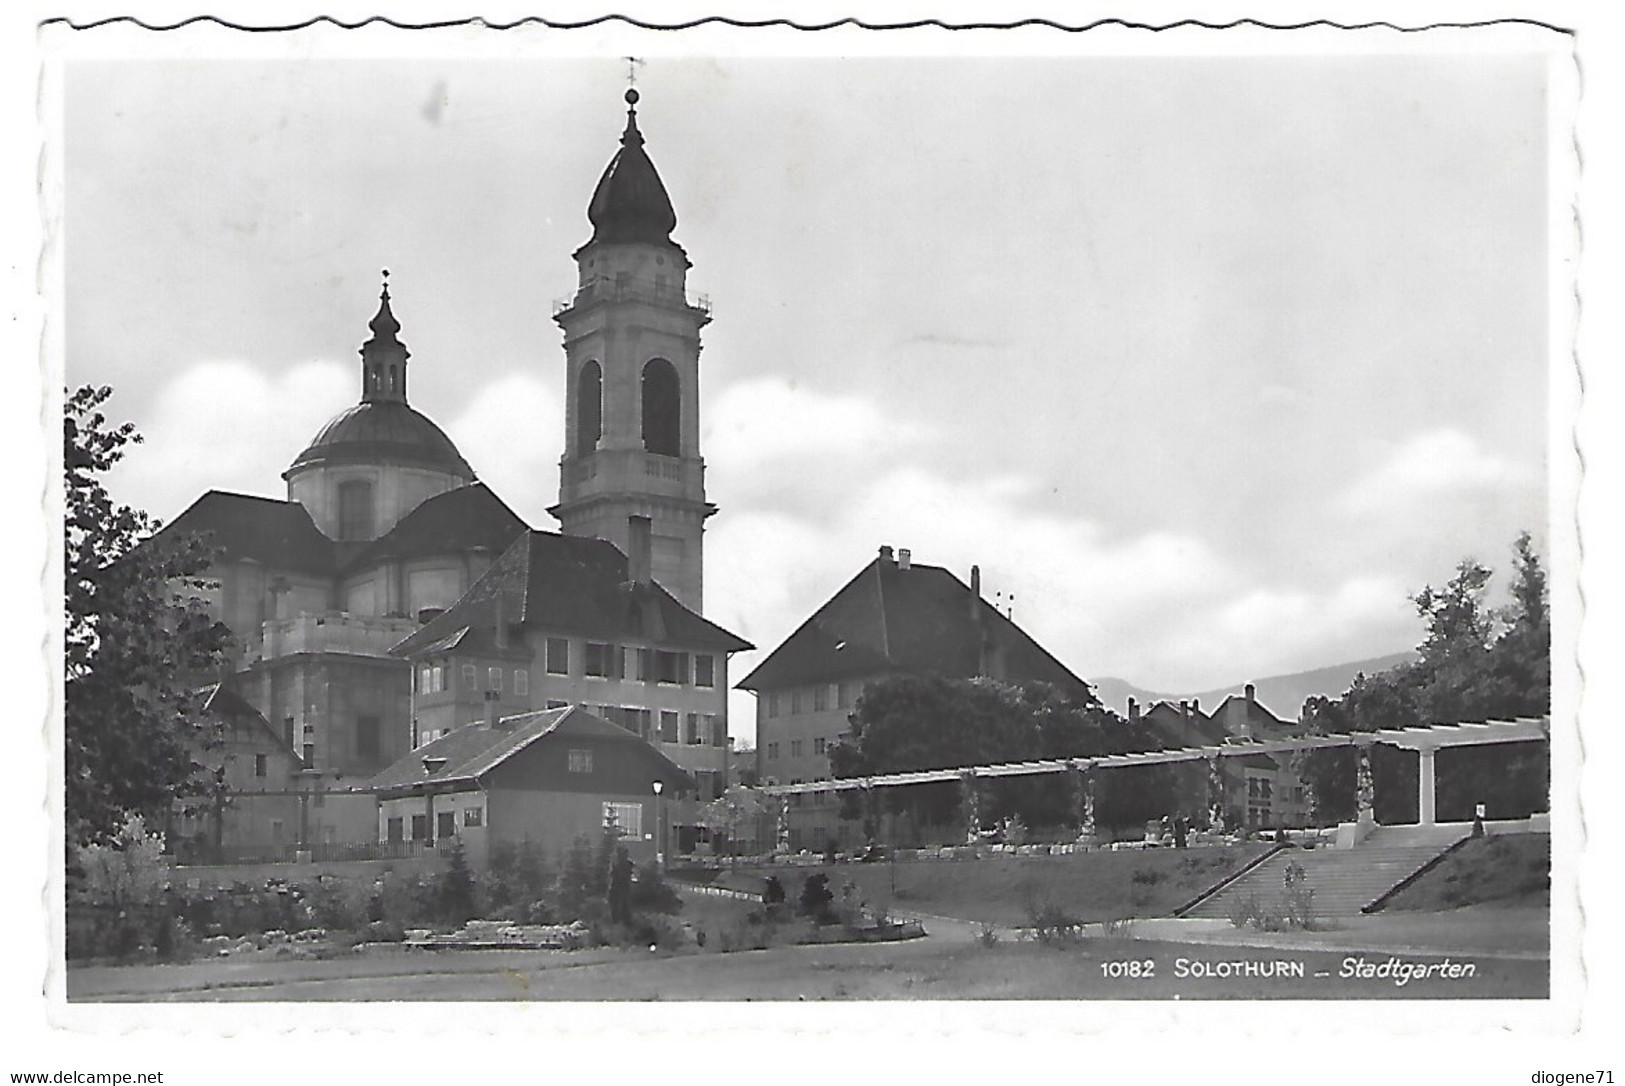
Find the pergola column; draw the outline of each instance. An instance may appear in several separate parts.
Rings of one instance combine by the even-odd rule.
[[[1418,749],[1419,758],[1418,795],[1419,825],[1433,825],[1436,821],[1436,766],[1435,762],[1436,748],[1431,745],[1420,745]]]
[[[974,773],[965,773],[960,777],[961,797],[965,820],[966,844],[974,845],[980,842],[980,800],[978,784]]]
[[[1208,757],[1208,769],[1207,790],[1209,831],[1215,834],[1222,834],[1226,832],[1225,819],[1225,791],[1220,755],[1214,754]]]
[[[1371,743],[1357,743],[1357,768],[1356,781],[1358,821],[1362,823],[1374,823],[1374,781],[1371,764]]]

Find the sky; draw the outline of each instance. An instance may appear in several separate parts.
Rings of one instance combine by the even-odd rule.
[[[710,297],[714,322],[703,332],[701,448],[707,463],[706,614],[762,649],[733,660],[738,680],[888,543],[967,579],[973,562],[1022,626],[1084,679],[1116,676],[1163,692],[1193,691],[1395,651],[1421,638],[1410,595],[1470,555],[1504,571],[1519,530],[1547,538],[1548,218],[1545,59],[1531,55],[652,58],[638,70],[640,129],[675,205],[692,293]],[[445,428],[482,479],[534,527],[555,529],[565,360],[551,304],[572,292],[588,197],[623,128],[627,63],[611,58],[73,61],[66,67],[63,176],[66,380],[114,386],[111,411],[147,436],[110,481],[115,497],[169,520],[208,488],[284,496],[280,474],[326,420],[359,398],[359,349],[385,267],[411,360],[410,402]],[[735,694],[732,732],[750,738],[754,699]]]

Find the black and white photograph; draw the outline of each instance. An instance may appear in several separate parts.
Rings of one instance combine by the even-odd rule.
[[[863,1004],[866,1016],[1030,1007],[1040,1022],[1119,1003],[1142,1027],[1164,1015],[1284,1016],[1344,1005],[1373,1022],[1573,1030],[1582,996],[1579,859],[1582,369],[1575,364],[1579,80],[1567,31],[1527,21],[1427,29],[1028,27],[967,32],[705,26],[659,32],[615,21],[580,28],[316,26],[259,36],[224,26],[47,28],[42,84],[46,449],[60,409],[65,443],[45,485],[62,587],[54,663],[49,995],[66,1022],[210,1021],[245,1002],[285,1023],[362,1022],[374,1011],[544,1003],[606,1029],[624,1003],[694,1004],[693,1021],[727,1020],[726,1005]]]

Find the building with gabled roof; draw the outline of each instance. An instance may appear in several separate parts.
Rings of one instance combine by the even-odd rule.
[[[606,541],[531,531],[522,534],[453,607],[435,616],[390,651],[413,664],[412,719],[418,748],[513,712],[582,704],[665,754],[697,781],[695,800],[704,801],[720,796],[728,781],[727,679],[729,655],[753,646],[684,606],[649,574],[649,526],[632,525],[633,555],[627,557]],[[685,849],[701,836],[693,801],[670,808]]]
[[[633,859],[646,859],[672,845],[655,839],[666,813],[655,809],[693,795],[695,780],[647,742],[581,708],[572,706],[507,716],[453,730],[388,766],[367,783],[376,797],[379,841],[431,843],[459,838],[477,863],[494,843],[531,841],[552,855],[562,855],[579,836],[594,840],[610,825],[622,835]]]
[[[1081,695],[1089,686],[981,595],[980,570],[973,566],[969,586],[944,568],[914,563],[910,551],[887,546],[737,685],[757,695],[757,763],[759,778],[764,784],[787,784],[826,779],[830,773],[828,751],[848,734],[850,714],[863,688],[872,681],[896,675],[926,675],[953,678],[987,677],[1012,682],[1044,681]],[[815,797],[790,811],[791,847],[822,849],[829,839],[844,839],[852,828],[838,823],[833,794]]]

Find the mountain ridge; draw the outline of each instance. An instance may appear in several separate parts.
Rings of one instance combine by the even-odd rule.
[[[1360,673],[1371,675],[1417,659],[1415,651],[1406,651],[1330,665],[1293,673],[1239,681],[1233,684],[1191,693],[1162,693],[1149,690],[1123,679],[1108,676],[1091,682],[1103,706],[1125,715],[1127,700],[1133,696],[1143,708],[1160,700],[1175,701],[1196,699],[1202,709],[1210,711],[1229,695],[1241,695],[1248,680],[1253,683],[1257,701],[1283,719],[1296,719],[1305,700],[1313,696],[1337,697],[1344,693]]]

